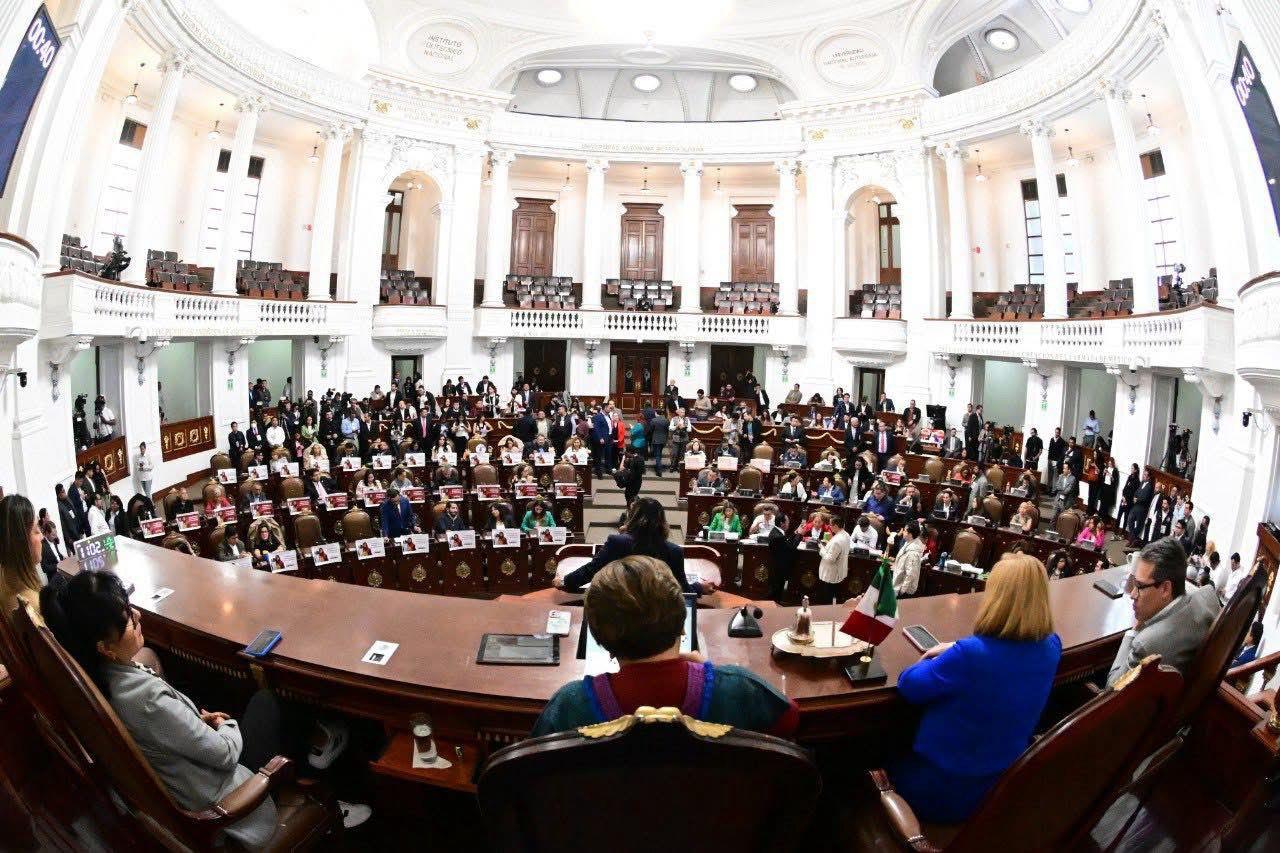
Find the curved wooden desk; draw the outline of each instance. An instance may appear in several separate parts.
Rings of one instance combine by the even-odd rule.
[[[392,745],[374,770],[434,784],[467,788],[470,769],[490,750],[526,736],[543,705],[560,686],[583,675],[585,665],[575,657],[582,616],[575,610],[571,632],[561,643],[562,660],[558,667],[482,666],[474,662],[484,632],[534,633],[544,631],[549,603],[506,598],[490,601],[407,593],[246,570],[120,538],[117,574],[136,587],[132,600],[142,611],[147,643],[219,676],[246,681],[256,677],[289,697],[380,721],[392,735]],[[801,708],[800,740],[811,741],[900,727],[904,716],[895,688],[897,675],[920,657],[898,630],[876,652],[889,678],[880,686],[854,688],[834,663],[774,656],[768,637],[794,622],[793,608],[765,609],[760,639],[729,639],[726,628],[735,611],[731,608],[699,611],[700,646],[714,663],[745,665],[796,700]],[[1122,633],[1133,624],[1129,599],[1111,600],[1091,586],[1099,576],[1120,584],[1122,568],[1103,573],[1055,581],[1050,585],[1055,623],[1065,648],[1058,682],[1074,681],[1110,664]],[[978,593],[902,600],[899,625],[924,624],[942,642],[968,635],[982,596]],[[443,753],[458,765],[440,776],[408,768],[409,717],[419,711],[432,715]],[[281,630],[284,639],[268,659],[253,662],[239,651],[266,627]],[[400,644],[386,666],[366,665],[359,660],[376,639]],[[849,607],[816,607],[816,619],[844,619]],[[175,591],[159,602],[151,602],[152,592],[165,586]],[[75,560],[67,560],[63,570],[76,572]],[[564,594],[556,601],[571,602],[576,597]]]

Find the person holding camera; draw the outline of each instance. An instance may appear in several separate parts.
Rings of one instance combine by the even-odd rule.
[[[95,400],[95,413],[94,426],[99,444],[112,439],[117,422],[116,416],[107,404],[104,396],[100,395]]]

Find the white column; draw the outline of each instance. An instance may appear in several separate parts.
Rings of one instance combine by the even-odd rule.
[[[686,313],[700,313],[700,276],[701,268],[700,253],[701,239],[700,230],[703,163],[698,160],[687,160],[680,163],[680,170],[683,177],[683,194],[681,212],[681,272],[680,279],[681,295],[679,311]]]
[[[448,300],[449,262],[451,249],[453,212],[453,202],[441,201],[432,207],[430,212],[436,221],[436,265],[433,281],[432,304],[445,305]]]
[[[512,224],[512,205],[509,196],[509,169],[515,158],[514,152],[495,150],[490,157],[492,167],[488,215],[485,274],[482,305],[486,307],[501,307],[503,303],[503,283],[508,272],[510,254],[508,245]]]
[[[807,155],[802,161],[806,183],[806,225],[805,246],[807,261],[808,302],[806,336],[811,342],[830,341],[834,330],[834,317],[839,316],[838,286],[834,274],[834,248],[831,218],[833,203],[833,157],[823,154]],[[832,384],[832,347],[827,344],[806,347],[804,365],[806,387],[822,388]]]
[[[1115,144],[1117,162],[1121,179],[1117,195],[1122,211],[1122,220],[1127,222],[1125,241],[1129,254],[1127,272],[1133,279],[1135,313],[1151,313],[1158,310],[1158,295],[1153,243],[1138,148],[1127,105],[1132,94],[1121,80],[1105,79],[1099,82],[1099,91],[1106,106]]]
[[[453,204],[448,280],[447,307],[449,321],[445,353],[445,376],[473,375],[479,362],[476,353],[473,323],[475,300],[474,296],[479,219],[479,200],[487,151],[482,149],[455,149],[454,159]]]
[[[798,313],[797,240],[796,213],[796,161],[792,159],[775,160],[774,167],[779,176],[777,198],[772,211],[775,221],[775,275],[780,286],[780,299],[779,314],[794,315]]]
[[[956,143],[948,142],[936,149],[946,165],[949,225],[949,262],[952,299],[950,317],[954,319],[973,319],[973,278],[970,251],[971,242],[965,183],[964,162],[967,156],[963,149]]]
[[[605,173],[610,165],[605,159],[591,159],[586,162],[587,178],[585,196],[582,279],[582,309],[597,310],[602,308],[601,294],[602,278],[602,249]]]
[[[247,176],[250,153],[256,131],[259,115],[266,107],[265,100],[255,94],[238,97],[234,109],[240,115],[233,141],[224,186],[224,207],[219,232],[219,250],[214,273],[213,292],[217,294],[234,294],[236,290],[236,251],[241,213],[240,208],[241,185]]]
[[[184,78],[190,64],[189,58],[183,51],[166,56],[160,67],[164,74],[159,95],[148,124],[134,189],[130,219],[124,243],[133,260],[124,273],[123,280],[128,283],[139,284],[145,281],[147,251],[151,249],[168,247],[154,246],[155,225],[160,215],[157,190],[164,170],[173,121]],[[172,215],[173,211],[165,211],[165,215]]]
[[[349,126],[335,124],[322,129],[321,134],[324,141],[312,223],[312,237],[310,250],[308,299],[313,300],[329,300],[329,284],[333,267],[334,241],[340,172],[345,141],[352,131]]]
[[[1067,315],[1067,293],[1063,244],[1060,225],[1056,173],[1050,139],[1055,133],[1046,123],[1036,120],[1028,120],[1021,125],[1021,132],[1030,137],[1037,183],[1042,232],[1045,302],[1044,319],[1065,319]]]

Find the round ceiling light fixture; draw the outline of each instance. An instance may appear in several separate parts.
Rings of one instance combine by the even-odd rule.
[[[1087,14],[1091,9],[1093,4],[1092,0],[1057,0],[1057,5],[1066,11],[1078,14]]]
[[[752,74],[738,73],[729,76],[728,81],[730,88],[739,93],[748,93],[754,91],[758,85],[757,79]]]
[[[661,85],[661,81],[656,75],[647,73],[642,73],[634,76],[631,81],[632,87],[641,92],[647,93],[651,93],[657,90]]]
[[[547,87],[553,86],[561,82],[563,78],[563,74],[560,70],[553,68],[543,68],[536,73],[536,80],[539,85]]]
[[[1004,52],[1012,52],[1018,49],[1019,45],[1019,41],[1016,35],[1008,29],[1002,28],[994,28],[987,31],[984,35],[985,41],[992,47],[997,50]]]

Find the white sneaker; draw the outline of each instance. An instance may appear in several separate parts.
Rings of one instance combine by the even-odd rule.
[[[317,720],[308,759],[308,763],[314,768],[320,770],[327,769],[346,748],[349,738],[349,730],[345,722],[338,720]]]
[[[371,817],[372,811],[371,807],[364,804],[350,803],[339,800],[338,804],[343,820],[344,829],[353,829],[363,824]]]

